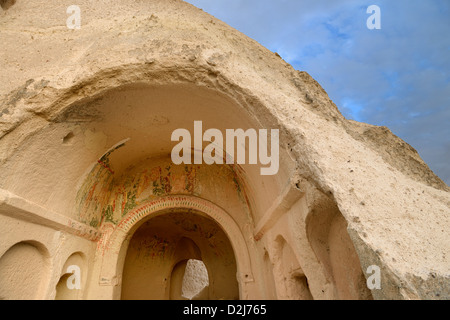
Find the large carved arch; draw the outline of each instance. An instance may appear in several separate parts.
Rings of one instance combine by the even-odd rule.
[[[97,253],[102,259],[99,282],[102,286],[114,286],[113,293],[113,298],[118,299],[120,294],[121,278],[128,242],[134,232],[140,225],[144,221],[151,217],[156,216],[173,209],[193,210],[197,213],[213,220],[222,228],[228,237],[233,248],[237,265],[237,279],[239,283],[240,298],[247,297],[248,292],[247,288],[247,284],[254,281],[250,257],[247,244],[243,235],[238,225],[228,213],[224,210],[210,201],[193,196],[178,195],[162,197],[145,204],[127,214],[115,228],[111,224],[103,226],[103,234],[98,244]]]

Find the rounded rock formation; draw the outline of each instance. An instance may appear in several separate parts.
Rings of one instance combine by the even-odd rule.
[[[345,119],[320,85],[305,72],[295,70],[278,56],[219,20],[180,0],[77,1],[81,14],[81,29],[68,29],[66,22],[71,1],[2,1],[0,15],[0,197],[0,275],[19,278],[21,268],[11,269],[11,265],[25,264],[28,254],[49,266],[41,271],[36,291],[0,288],[3,298],[55,298],[70,257],[75,253],[80,254],[81,286],[78,299],[121,299],[126,278],[127,291],[144,292],[139,281],[131,281],[124,270],[158,270],[148,282],[161,290],[141,296],[166,299],[183,278],[176,267],[179,262],[194,259],[204,261],[210,278],[221,285],[208,285],[207,297],[217,298],[266,299],[449,299],[449,271],[450,189],[425,164],[414,149],[386,129]],[[181,128],[193,131],[194,121],[202,120],[204,129],[279,129],[280,170],[273,176],[261,176],[260,165],[242,164],[216,165],[196,164],[176,165],[171,161],[172,131]],[[380,268],[380,288],[367,286],[374,266]],[[141,232],[152,225],[152,233]]]

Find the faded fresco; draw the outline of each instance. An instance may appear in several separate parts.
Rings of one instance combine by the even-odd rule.
[[[228,196],[235,199],[249,212],[248,201],[239,178],[232,168],[228,166],[173,165],[169,159],[160,159],[156,161],[146,163],[126,171],[119,176],[115,173],[109,159],[111,151],[101,158],[91,171],[78,192],[77,199],[77,208],[80,221],[98,229],[103,223],[118,224],[124,216],[138,206],[162,196],[171,195],[193,195],[206,198],[217,197],[222,197],[225,190],[220,186],[226,186]]]

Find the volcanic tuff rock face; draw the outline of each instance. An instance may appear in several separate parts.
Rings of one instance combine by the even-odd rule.
[[[14,229],[17,234],[26,233],[27,228],[17,229],[15,221],[31,208],[54,229],[70,233],[67,221],[75,225],[92,224],[86,232],[107,234],[105,217],[112,194],[123,186],[133,188],[125,179],[150,158],[166,156],[170,151],[170,132],[199,120],[209,120],[210,126],[215,128],[240,127],[279,128],[282,163],[278,177],[263,179],[257,176],[259,171],[245,166],[236,178],[224,169],[186,168],[197,172],[192,185],[174,181],[169,173],[164,174],[172,185],[151,196],[169,195],[179,185],[181,194],[197,195],[214,188],[199,178],[217,175],[217,181],[237,185],[238,200],[225,199],[213,201],[226,209],[227,203],[248,203],[247,218],[236,218],[248,244],[255,241],[250,235],[271,228],[263,218],[275,202],[284,203],[283,192],[289,181],[304,194],[306,215],[299,217],[292,238],[302,243],[307,238],[314,250],[314,228],[306,225],[317,216],[332,233],[334,225],[343,225],[348,231],[363,273],[373,264],[381,267],[382,290],[372,290],[371,296],[381,299],[450,299],[449,239],[450,189],[425,164],[415,150],[387,129],[346,120],[318,83],[305,72],[295,70],[278,56],[217,19],[186,3],[177,0],[131,1],[77,1],[82,15],[81,30],[68,30],[66,9],[73,1],[1,1],[0,23],[0,214],[4,230]],[[315,258],[308,259],[293,249],[307,278],[314,298],[340,298],[338,268],[331,256],[322,261],[324,279],[330,279],[337,287],[325,293],[310,283],[322,277],[312,274]],[[17,241],[28,240],[4,231],[0,235],[0,256]],[[93,202],[79,190],[92,190],[90,179],[104,183],[93,191]],[[330,219],[341,214],[345,220],[335,224],[317,213],[328,211]],[[261,244],[248,245],[252,262],[254,252],[264,252]],[[111,210],[110,223],[120,225],[121,214]],[[125,208],[134,209],[139,197],[128,197]],[[97,260],[89,263],[93,271],[102,274]],[[113,149],[107,164],[98,160]],[[99,254],[92,245],[86,245],[93,253],[89,257]],[[96,163],[102,176],[93,176]],[[290,229],[288,222],[281,227],[274,224],[273,228]],[[115,150],[113,146],[125,140],[124,146]],[[347,236],[339,232],[335,234],[340,240]],[[46,241],[60,241],[50,236]],[[99,241],[93,235],[89,241]]]

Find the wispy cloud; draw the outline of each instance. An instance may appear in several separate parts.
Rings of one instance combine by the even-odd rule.
[[[446,183],[450,184],[450,42],[450,2],[443,0],[376,0],[306,0],[302,1],[290,0],[273,1],[265,0],[188,0],[193,4],[214,15],[279,54],[296,68],[310,73],[324,88],[346,117],[371,124],[388,126],[392,131],[413,146],[430,166]],[[382,30],[367,30],[366,21],[369,16],[366,12],[367,6],[377,4],[381,8]]]

